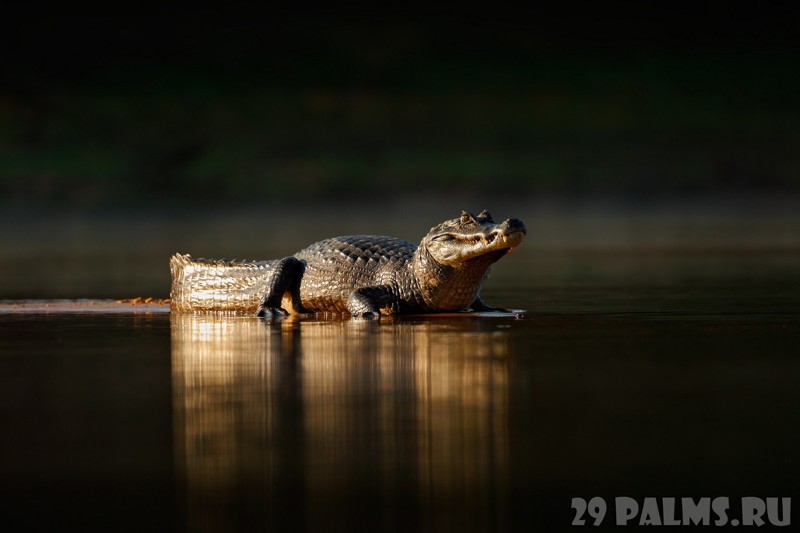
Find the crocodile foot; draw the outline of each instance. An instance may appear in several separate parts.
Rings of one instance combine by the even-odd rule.
[[[261,306],[256,313],[256,317],[268,318],[279,317],[283,317],[288,316],[289,313],[281,307],[275,307]]]
[[[378,311],[367,311],[365,312],[356,313],[352,314],[353,319],[354,318],[369,319],[373,320],[378,319],[383,315]]]
[[[504,308],[496,307],[487,304],[478,296],[470,306],[473,312],[497,312],[512,313],[514,310]]]

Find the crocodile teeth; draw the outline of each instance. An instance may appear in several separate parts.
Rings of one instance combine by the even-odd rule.
[[[507,243],[508,237],[507,235],[502,235],[503,242],[506,243]]]

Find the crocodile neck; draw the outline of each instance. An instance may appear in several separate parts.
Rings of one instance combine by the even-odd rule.
[[[480,290],[488,276],[491,265],[506,253],[489,253],[461,263],[454,266],[444,265],[435,261],[425,246],[421,244],[414,253],[411,262],[419,292],[419,297],[430,310],[461,310],[470,306],[478,296]]]

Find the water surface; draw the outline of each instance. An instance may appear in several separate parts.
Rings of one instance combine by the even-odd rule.
[[[360,320],[279,320],[203,315],[171,315],[163,309],[132,308],[127,312],[0,312],[0,403],[5,436],[1,451],[2,495],[14,520],[44,528],[67,523],[108,530],[309,531],[507,531],[557,527],[570,523],[572,496],[791,495],[797,491],[800,414],[797,291],[783,267],[763,272],[775,284],[730,291],[736,272],[717,285],[678,290],[664,281],[681,277],[679,268],[659,285],[643,277],[608,287],[599,282],[487,291],[487,299],[529,309],[527,316],[429,316]]]
[[[521,203],[502,214],[525,219],[530,231],[525,243],[497,264],[482,294],[489,304],[527,309],[526,317],[458,315],[387,318],[380,320],[279,320],[170,314],[163,304],[136,305],[94,300],[69,303],[42,300],[0,302],[0,492],[3,522],[26,530],[159,531],[554,531],[572,523],[572,497],[797,496],[800,440],[800,245],[796,209],[692,206],[667,212],[650,209],[559,211]],[[331,208],[312,217],[299,217],[293,208],[269,215],[280,232],[263,237],[264,212],[232,216],[111,218],[107,220],[35,217],[20,229],[7,223],[0,257],[0,294],[5,298],[100,298],[165,297],[169,283],[166,259],[177,250],[212,256],[277,258],[330,234],[386,233],[415,241],[442,216],[442,206],[397,207],[367,221],[363,213]]]

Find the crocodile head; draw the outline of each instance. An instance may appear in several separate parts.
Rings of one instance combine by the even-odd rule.
[[[495,223],[490,214],[485,210],[476,216],[463,210],[459,218],[446,221],[432,228],[423,239],[421,244],[436,262],[449,266],[456,266],[477,258],[489,259],[490,263],[496,261],[521,243],[526,232],[526,228],[523,222],[517,219],[508,219],[500,223]]]

